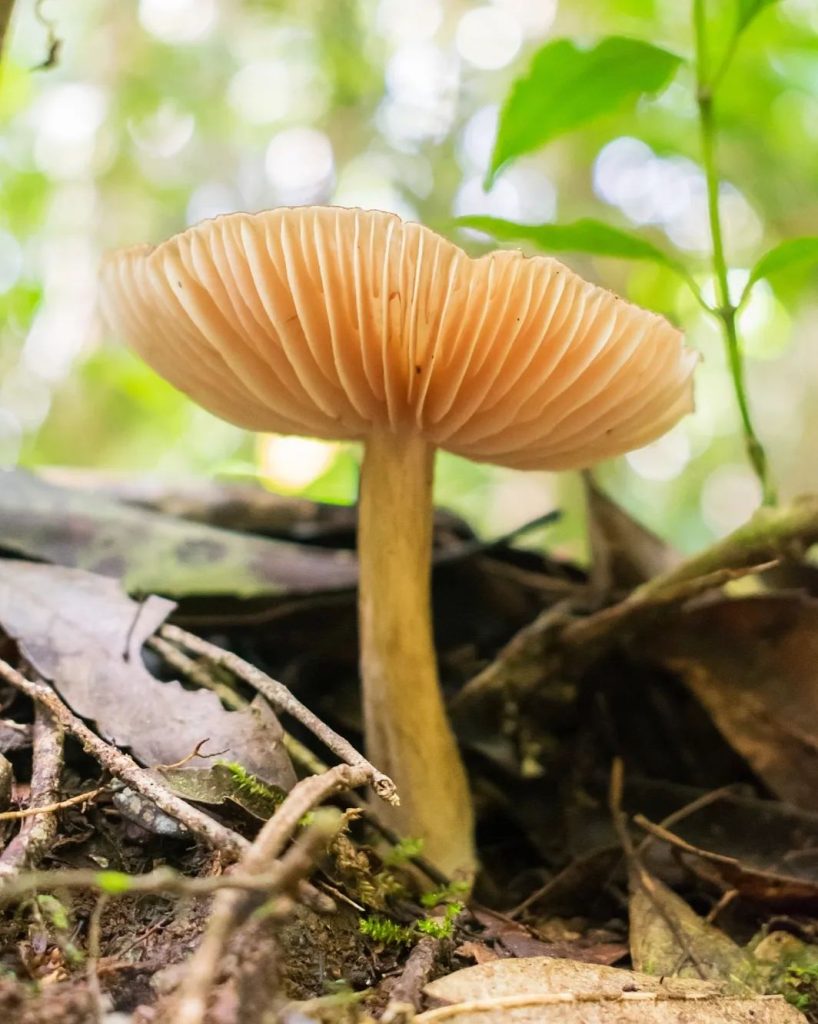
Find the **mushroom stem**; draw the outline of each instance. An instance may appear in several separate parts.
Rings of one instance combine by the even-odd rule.
[[[465,771],[447,718],[438,679],[432,628],[430,584],[433,513],[432,489],[435,448],[411,433],[375,432],[366,442],[359,497],[360,639],[365,729],[368,758],[396,782],[401,806],[386,810],[389,825],[406,837],[424,839],[423,854],[446,874],[472,874],[475,866],[472,805]]]

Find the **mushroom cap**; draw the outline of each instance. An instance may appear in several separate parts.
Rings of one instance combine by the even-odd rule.
[[[301,207],[223,216],[200,224],[155,247],[137,246],[111,254],[103,266],[102,308],[108,323],[165,379],[214,414],[247,429],[334,439],[365,439],[373,430],[414,431],[435,445],[471,459],[520,468],[577,468],[639,447],[658,437],[692,408],[692,376],[698,356],[684,347],[681,334],[664,319],[586,281],[556,260],[501,249],[475,259],[427,228],[384,212],[332,207]]]

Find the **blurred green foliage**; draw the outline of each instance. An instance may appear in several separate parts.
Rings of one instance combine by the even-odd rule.
[[[663,441],[599,469],[600,480],[635,514],[688,550],[745,519],[759,499],[758,486],[746,465],[720,336],[674,265],[682,261],[708,302],[714,302],[696,106],[691,13],[688,0],[283,0],[88,0],[44,7],[62,44],[56,68],[35,70],[48,54],[48,35],[29,4],[19,0],[0,94],[0,464],[60,463],[164,474],[268,474],[271,484],[334,500],[353,499],[357,455],[344,449],[316,462],[313,478],[290,473],[310,460],[252,438],[194,408],[103,333],[94,309],[97,262],[105,248],[161,239],[205,215],[302,201],[390,208],[449,233],[476,252],[490,244],[486,235],[452,227],[457,215],[489,216],[524,225],[549,225],[540,238],[507,230],[500,244],[551,245],[579,272],[673,319],[705,357],[697,382],[698,410]],[[707,0],[713,66],[732,55],[718,90],[720,197],[733,299],[737,301],[761,255],[792,238],[818,235],[818,7],[813,0]],[[779,248],[780,271],[757,284],[739,316],[754,412],[783,497],[817,486],[813,439],[818,428],[818,348],[815,344],[817,274],[812,250]],[[628,37],[659,56],[659,70],[637,90],[613,86],[624,65],[613,62],[594,94],[612,100],[595,104],[579,130],[560,135],[530,114],[539,141],[495,156],[496,180],[487,194],[481,186],[492,165],[497,111],[543,47],[556,46],[579,60],[607,36]],[[570,513],[554,536],[572,553],[581,549],[581,514],[575,477],[492,470],[445,456],[439,460],[437,495],[488,531],[511,527],[561,502]],[[668,256],[664,264],[618,251],[565,238],[591,219]]]

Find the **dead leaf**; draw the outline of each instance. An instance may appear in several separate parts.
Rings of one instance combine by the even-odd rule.
[[[795,594],[715,600],[680,613],[666,628],[647,639],[644,650],[681,677],[712,717],[719,730],[779,799],[809,811],[818,811],[818,600]]]
[[[724,982],[731,993],[745,996],[751,989],[752,963],[747,954],[723,932],[703,919],[680,897],[658,879],[650,877],[646,886],[635,871],[632,878],[629,908],[631,957],[636,970],[655,976],[698,978]]]
[[[15,750],[26,749],[30,747],[32,742],[32,728],[30,724],[23,724],[8,720],[0,720],[0,753],[4,754]]]
[[[559,918],[542,923],[538,922],[536,928],[527,926],[506,916],[478,906],[472,908],[472,914],[484,929],[481,938],[495,941],[501,950],[516,958],[555,957],[591,963],[612,964],[622,959],[628,952],[627,946],[621,942],[611,940],[617,938],[610,933],[600,934],[591,930],[584,934],[568,930]]]
[[[158,768],[157,772],[173,792],[186,799],[212,805],[221,805],[231,801],[259,820],[269,819],[286,794],[282,789],[269,787],[256,778],[245,773],[239,775],[226,763],[219,761],[213,765],[203,768]]]
[[[773,871],[754,868],[732,857],[696,847],[669,831],[648,821],[642,815],[635,815],[634,822],[649,831],[651,835],[664,841],[673,847],[682,862],[699,877],[725,890],[735,890],[744,898],[778,910],[815,911],[818,907],[818,882]]]
[[[751,999],[724,997],[714,983],[687,979],[661,979],[631,971],[564,960],[535,958],[498,960],[466,968],[430,983],[424,990],[435,1007],[415,1018],[418,1024],[436,1024],[445,1020],[462,1024],[661,1024],[747,1024],[799,1024],[804,1018],[780,996],[762,996]]]
[[[144,765],[174,764],[187,756],[206,738],[208,750],[237,763],[268,783],[289,790],[295,779],[289,757],[283,747],[281,726],[267,704],[258,700],[243,711],[226,711],[211,690],[185,690],[178,681],[160,682],[145,669],[140,652],[147,638],[162,624],[174,605],[165,599],[152,596],[140,605],[124,595],[117,581],[80,570],[18,561],[0,560],[0,626],[15,639],[34,668],[52,683],[77,714],[96,723],[102,735],[117,746],[128,747]]]
[[[618,589],[630,589],[677,566],[681,561],[681,556],[674,548],[636,520],[624,509],[604,493],[597,485],[588,471],[582,474],[585,486],[588,530],[592,560],[591,580],[594,587],[599,593],[605,594]]]
[[[465,941],[454,950],[456,955],[464,959],[469,959],[474,960],[478,965],[499,959],[499,955],[486,943],[477,941]]]
[[[498,998],[517,995],[541,995],[568,991],[574,996],[591,996],[601,999],[619,998],[624,992],[660,994],[677,998],[712,996],[722,992],[722,987],[712,982],[683,978],[663,979],[623,969],[558,958],[535,957],[504,959],[460,970],[431,982],[424,990],[434,1006],[491,998]]]
[[[106,576],[118,578],[129,593],[137,595],[159,593],[175,598],[227,595],[240,598],[281,597],[328,592],[353,588],[357,579],[357,565],[353,552],[332,550],[237,533],[130,506],[105,496],[49,484],[24,471],[0,472],[0,549],[31,558],[84,569]]]
[[[549,996],[518,997],[470,1002],[425,1012],[414,1018],[415,1024],[535,1024],[749,1024],[804,1024],[804,1017],[780,996],[762,996],[751,999],[727,998],[712,998],[692,1000],[658,1000],[647,1002],[638,995],[630,998],[627,993],[619,999],[609,1001],[567,998],[560,993]]]

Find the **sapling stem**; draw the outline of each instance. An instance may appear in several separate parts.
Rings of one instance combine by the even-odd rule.
[[[367,755],[393,779],[400,794],[400,807],[378,809],[392,827],[404,837],[424,837],[423,855],[448,875],[472,871],[475,865],[471,801],[465,771],[448,721],[439,684],[432,628],[430,584],[433,512],[432,491],[434,448],[416,435],[382,431],[372,434],[366,442],[359,499],[360,625],[361,666]]]
[[[709,78],[709,54],[705,0],[693,0],[693,15],[696,61],[696,90],[702,159],[706,182],[709,225],[712,244],[712,263],[717,293],[716,308],[709,310],[719,322],[724,338],[729,369],[740,416],[747,456],[760,482],[764,504],[774,504],[776,500],[775,488],[770,478],[765,450],[755,431],[746,388],[744,364],[736,318],[737,308],[730,295],[719,202],[719,183],[715,152],[717,131],[714,108],[715,89],[725,72],[734,49],[734,43],[713,78]]]

